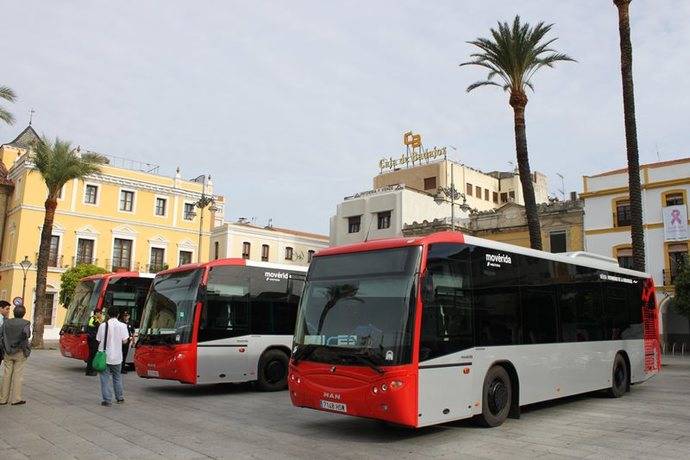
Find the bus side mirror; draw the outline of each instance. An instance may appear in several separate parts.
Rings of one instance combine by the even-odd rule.
[[[114,297],[113,292],[106,292],[105,294],[104,301],[104,305],[107,309],[107,307],[111,307],[113,304]]]
[[[421,277],[421,286],[422,300],[425,305],[433,303],[435,299],[435,295],[433,283],[433,277],[427,270]]]

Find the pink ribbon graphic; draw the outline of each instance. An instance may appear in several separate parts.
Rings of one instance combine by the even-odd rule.
[[[676,223],[679,225],[681,224],[680,213],[680,211],[676,209],[671,211],[671,224],[672,226],[675,222]]]

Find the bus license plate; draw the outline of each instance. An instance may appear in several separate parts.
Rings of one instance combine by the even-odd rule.
[[[323,409],[340,412],[347,412],[347,409],[346,404],[333,402],[331,401],[321,400],[320,402],[322,410]]]
[[[147,370],[147,376],[152,377],[159,377],[159,372],[154,370]]]

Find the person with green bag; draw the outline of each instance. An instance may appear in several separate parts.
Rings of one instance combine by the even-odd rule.
[[[124,403],[124,391],[122,381],[121,367],[123,362],[122,349],[122,345],[126,343],[130,340],[129,333],[125,325],[117,319],[118,313],[115,307],[108,308],[108,320],[100,325],[95,339],[99,342],[98,350],[92,364],[94,369],[99,372],[99,377],[101,389],[102,399],[101,405],[107,407],[112,406],[112,394],[110,386],[112,380],[112,388],[115,394],[115,398],[118,404]]]

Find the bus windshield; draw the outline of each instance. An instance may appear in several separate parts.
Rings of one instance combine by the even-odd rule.
[[[204,269],[193,269],[195,270],[177,271],[156,276],[151,286],[142,317],[139,334],[141,343],[153,344],[158,343],[190,343],[192,336],[194,317],[194,309],[198,295],[198,290]]]
[[[409,363],[411,359],[413,320],[416,295],[416,276],[419,265],[421,247],[416,246],[366,252],[316,257],[312,263],[299,311],[295,339],[297,359],[309,357],[312,361],[347,364],[360,363],[365,360],[378,366]]]
[[[100,277],[99,279],[85,280],[78,283],[71,301],[68,307],[68,311],[65,319],[64,326],[73,326],[80,327],[86,325],[91,314],[97,307],[100,293],[104,280]]]

